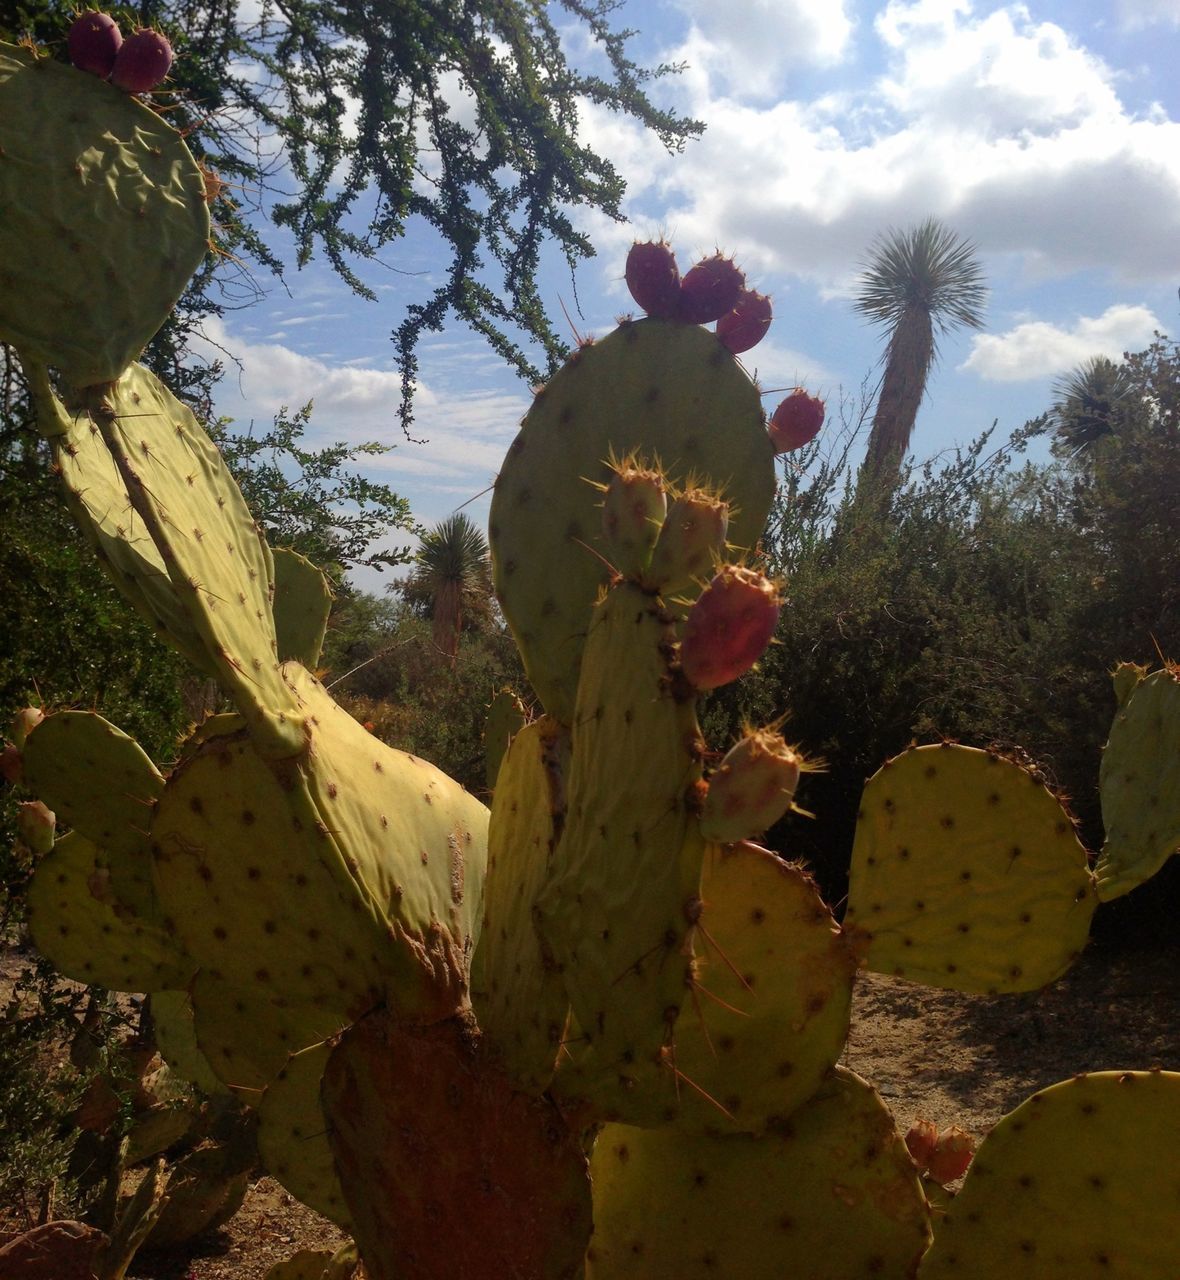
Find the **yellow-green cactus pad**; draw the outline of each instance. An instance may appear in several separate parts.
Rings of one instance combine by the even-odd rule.
[[[690,945],[705,845],[688,805],[700,772],[699,733],[692,701],[676,698],[667,670],[673,631],[659,601],[624,581],[611,590],[597,608],[586,644],[575,719],[564,831],[553,856],[550,879],[537,902],[538,926],[546,951],[557,963],[584,1040],[574,1051],[577,1073],[561,1068],[560,1088],[599,1103],[608,1118],[635,1123],[652,1123],[666,1111],[673,1027],[689,991]]]
[[[155,802],[164,790],[164,778],[137,742],[98,714],[68,710],[46,717],[29,736],[23,754],[24,785],[52,808],[58,818],[85,835],[98,849],[99,867],[108,871],[110,888],[116,902],[146,922],[155,921],[159,913],[152,885],[148,835]]]
[[[581,1277],[583,1256],[591,1227],[591,1197],[586,1158],[550,1101],[518,1092],[481,1052],[472,1020],[460,1017],[425,1028],[409,1028],[383,1016],[374,1016],[347,1030],[332,1051],[322,1085],[323,1106],[332,1119],[329,1136],[339,1176],[355,1222],[353,1233],[368,1267],[376,1275],[421,1280],[437,1277],[529,1277],[538,1280],[574,1280]]]
[[[291,1055],[338,1032],[346,1021],[336,1012],[281,994],[232,985],[205,971],[199,972],[191,985],[195,1037],[200,1051],[222,1083],[253,1105],[288,1062]]]
[[[714,1136],[675,1127],[649,1130],[609,1124],[599,1134],[591,1162],[595,1227],[587,1257],[586,1280],[708,1280],[719,1277],[765,1280],[805,1277],[809,1280],[910,1280],[930,1240],[928,1210],[917,1173],[877,1091],[851,1072],[839,1070],[830,1082],[794,1114],[781,1132]]]
[[[268,1087],[258,1105],[259,1128],[258,1133],[259,1153],[264,1166],[291,1194],[344,1229],[350,1230],[350,1218],[335,1168],[320,1100],[320,1086],[332,1045],[323,1042],[293,1054]]]
[[[841,1053],[846,1038],[855,960],[810,876],[756,845],[710,846],[706,856],[700,894],[703,906],[693,941],[696,958],[693,1005],[684,1009],[675,1029],[675,1064],[681,1128],[706,1127],[718,1132],[761,1132],[767,1124],[786,1117],[814,1093]]]
[[[99,850],[77,830],[58,840],[51,852],[38,865],[27,891],[26,906],[32,943],[68,978],[120,991],[146,992],[183,988],[189,981],[197,965],[167,930],[129,915],[110,895],[107,878],[98,866]]]
[[[85,410],[101,431],[134,506],[159,550],[170,578],[223,683],[250,724],[263,752],[280,757],[297,753],[306,747],[298,698],[282,679],[273,614],[274,569],[272,556],[218,450],[187,408],[149,370],[135,364],[112,386],[92,390],[83,399]]]
[[[540,1093],[546,1088],[553,1073],[567,1018],[568,1000],[559,974],[542,952],[534,924],[533,907],[548,874],[550,860],[565,817],[564,777],[568,768],[569,734],[547,715],[520,730],[512,740],[500,770],[489,827],[488,876],[484,902],[484,922],[473,968],[472,1003],[487,1043],[518,1087]]]
[[[1037,777],[1022,767],[983,750],[947,744],[912,748],[889,762],[866,783],[854,844],[845,928],[853,932],[871,970],[966,992],[998,993],[1034,990],[1056,979],[1070,966],[1085,944],[1097,898],[1086,855],[1068,814]]]
[[[980,1146],[962,1188],[938,1224],[934,1242],[918,1273],[922,1280],[1166,1280],[1180,1274],[1176,1207],[1180,1202],[1180,1072],[1106,1071],[1076,1077],[1039,1091],[1001,1120]]]
[[[318,666],[332,602],[332,593],[324,573],[307,558],[287,548],[274,548],[272,552],[275,575],[275,590],[273,608],[278,654],[281,661],[295,660],[311,671]]]
[[[647,319],[624,324],[600,343],[580,349],[537,396],[501,468],[492,503],[489,528],[496,587],[534,689],[548,712],[568,724],[573,713],[583,641],[595,601],[608,572],[601,557],[609,558],[602,523],[600,488],[613,474],[609,459],[636,453],[659,461],[672,485],[682,487],[690,479],[722,491],[731,508],[729,538],[737,546],[752,547],[760,534],[774,489],[773,450],[765,428],[757,389],[733,356],[709,333],[697,326]]]
[[[495,788],[501,763],[511,740],[527,723],[527,715],[523,704],[515,693],[505,688],[496,693],[489,707],[484,730],[485,764],[485,780],[489,792]]]
[[[168,1248],[215,1229],[229,1219],[240,1208],[249,1185],[250,1169],[240,1167],[235,1153],[225,1146],[200,1147],[180,1160],[172,1171],[162,1210],[145,1241],[147,1248]]]
[[[0,43],[0,337],[41,363],[58,367],[68,382],[83,387],[116,379],[163,323],[207,251],[211,227],[202,172],[177,132],[160,115],[111,84],[23,48]]]
[[[1120,702],[1101,761],[1100,785],[1105,841],[1096,869],[1099,898],[1106,901],[1123,895],[1148,879],[1180,848],[1180,669],[1168,668],[1139,679]]]
[[[161,1056],[173,1072],[208,1094],[225,1094],[226,1087],[214,1072],[197,1043],[191,996],[187,990],[154,992],[150,999],[150,1009],[156,1044]]]

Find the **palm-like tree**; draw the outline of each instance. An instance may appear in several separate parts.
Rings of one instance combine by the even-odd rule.
[[[1116,432],[1127,409],[1133,381],[1125,364],[1115,362],[1105,356],[1094,356],[1055,382],[1051,420],[1056,439],[1055,451],[1075,459],[1090,453],[1098,441]]]
[[[459,513],[451,516],[422,536],[407,594],[425,599],[432,619],[434,643],[454,664],[465,614],[488,612],[492,590],[488,542],[483,533],[464,515]]]
[[[918,410],[937,351],[936,336],[961,327],[980,328],[987,290],[974,246],[933,217],[906,231],[891,230],[876,242],[860,279],[854,307],[871,321],[884,327],[889,335],[884,359],[885,367],[865,461],[866,473],[884,483],[895,485],[910,440]]]

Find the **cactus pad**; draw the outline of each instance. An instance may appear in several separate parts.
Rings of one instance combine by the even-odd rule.
[[[505,688],[498,691],[493,698],[486,717],[484,735],[485,763],[485,782],[490,793],[495,788],[501,763],[511,740],[526,725],[528,717],[524,706],[518,696],[509,689]]]
[[[1152,876],[1172,854],[1180,850],[1180,670],[1168,668],[1143,677],[1126,689],[1113,723],[1100,768],[1100,790],[1106,838],[1096,870],[1099,897],[1104,901],[1121,896]]]
[[[648,459],[658,457],[669,482],[681,488],[690,480],[719,489],[731,506],[729,538],[739,546],[751,547],[761,531],[774,488],[773,456],[755,385],[714,336],[694,326],[656,320],[626,322],[600,343],[579,350],[537,396],[501,468],[492,504],[489,529],[496,587],[535,691],[548,712],[567,724],[573,712],[583,640],[597,594],[608,573],[598,555],[604,554],[600,488],[612,475],[609,459],[640,453]]]
[[[886,974],[966,992],[1013,992],[1037,989],[1060,977],[1084,947],[1097,899],[1086,856],[1070,818],[1056,799],[1032,773],[991,753],[958,745],[914,747],[886,764],[866,783],[853,851],[848,909],[844,924],[865,948],[867,967]]]
[[[585,1157],[550,1101],[518,1093],[482,1056],[472,1022],[458,1018],[426,1028],[407,1028],[383,1017],[370,1017],[345,1033],[331,1054],[321,1090],[326,1112],[332,1116],[330,1142],[354,1222],[354,1234],[369,1271],[403,1280],[431,1280],[439,1276],[511,1276],[526,1280],[571,1280],[581,1276],[584,1250],[591,1228],[590,1186]]]
[[[50,853],[40,861],[28,888],[26,899],[30,933],[34,945],[66,976],[87,984],[100,985],[117,991],[144,992],[184,988],[197,966],[167,930],[118,911],[98,864],[99,850],[77,830],[58,840]]]
[[[600,1132],[592,1158],[595,1228],[587,1258],[586,1280],[662,1280],[666,1277],[740,1277],[744,1280],[780,1280],[787,1276],[805,1276],[810,1280],[849,1280],[854,1277],[908,1280],[930,1240],[927,1206],[916,1171],[877,1092],[852,1073],[840,1069],[816,1096],[795,1112],[781,1132],[711,1136],[672,1128],[645,1130],[609,1124]]]
[[[1175,1157],[1180,1141],[1180,1074],[1172,1072],[1103,1072],[1078,1076],[1040,1091],[1000,1121],[981,1145],[959,1194],[952,1200],[919,1273],[921,1280],[1078,1280],[1153,1280],[1178,1274],[1175,1207],[1180,1201],[1180,1170]]]
[[[500,770],[489,828],[488,878],[484,904],[484,922],[473,968],[472,1002],[488,1048],[519,1087],[541,1093],[552,1076],[568,1013],[568,1001],[559,975],[543,955],[534,925],[533,906],[548,874],[550,860],[565,817],[564,778],[568,766],[569,734],[547,715],[520,730],[512,740]]]
[[[189,991],[178,991],[153,992],[149,1002],[156,1045],[161,1056],[174,1073],[208,1094],[225,1094],[226,1087],[214,1072],[197,1043],[192,1002]]]
[[[287,548],[275,548],[272,553],[275,577],[273,609],[279,661],[295,660],[308,669],[313,671],[318,665],[332,603],[332,594],[327,579],[321,570],[305,557]]]
[[[21,48],[0,43],[0,338],[43,364],[56,366],[70,384],[81,387],[116,379],[163,323],[208,249],[210,225],[203,175],[177,132],[148,107],[101,80]]]
[[[258,1105],[259,1128],[258,1135],[259,1154],[265,1167],[291,1194],[347,1231],[352,1225],[334,1165],[320,1098],[321,1081],[332,1046],[327,1042],[305,1048],[292,1056],[267,1088]]]

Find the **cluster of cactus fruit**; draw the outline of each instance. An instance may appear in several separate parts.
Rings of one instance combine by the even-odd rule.
[[[170,309],[209,236],[201,175],[180,140],[142,106],[92,78],[0,44],[0,238],[24,234],[20,268],[0,267],[0,336],[17,349],[71,509],[122,593],[201,671],[217,678],[236,708],[197,725],[166,772],[98,714],[63,710],[20,720],[4,768],[70,829],[51,845],[43,816],[28,908],[33,941],[68,976],[118,990],[150,992],[161,1052],[176,1072],[236,1095],[257,1111],[262,1162],[292,1193],[353,1233],[371,1280],[441,1277],[944,1277],[1174,1275],[1180,1075],[1162,1071],[1093,1073],[1041,1091],[994,1129],[952,1202],[934,1211],[927,1190],[963,1151],[956,1137],[910,1136],[932,1176],[925,1180],[878,1093],[839,1063],[859,968],[973,992],[1026,992],[1058,978],[1083,947],[1096,905],[1150,876],[1178,843],[1178,674],[1119,670],[1120,709],[1102,771],[1110,837],[1095,872],[1062,805],[1029,770],[992,752],[947,744],[910,748],[865,784],[845,920],[838,925],[805,869],[754,842],[790,806],[805,758],[771,725],[712,749],[697,720],[698,696],[748,670],[773,635],[783,592],[759,572],[755,546],[775,488],[774,454],[816,434],[823,405],[797,390],[767,423],[758,389],[735,357],[769,326],[769,305],[720,257],[680,275],[666,245],[636,246],[626,278],[645,315],[578,351],[536,396],[497,479],[489,524],[497,592],[521,653],[539,715],[505,695],[488,730],[491,811],[430,764],[382,744],[334,704],[315,672],[330,600],[321,574],[299,556],[266,546],[222,461],[191,413],[133,357]],[[32,115],[46,117],[19,185],[8,173]],[[141,269],[155,234],[165,262],[122,284],[131,239]],[[57,265],[72,239],[86,246],[87,277]],[[75,169],[107,162],[114,175],[95,192]],[[343,1274],[301,1258],[279,1276]],[[94,140],[120,139],[117,161]]]

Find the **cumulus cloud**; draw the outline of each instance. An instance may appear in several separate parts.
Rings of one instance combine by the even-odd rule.
[[[1001,334],[983,334],[974,337],[969,356],[958,368],[972,371],[986,380],[1008,382],[1031,381],[1068,371],[1091,357],[1103,355],[1118,361],[1125,351],[1143,349],[1161,325],[1156,316],[1145,306],[1121,304],[1109,307],[1099,317],[1078,317],[1071,326],[1061,326],[1043,321],[1026,321]]]

